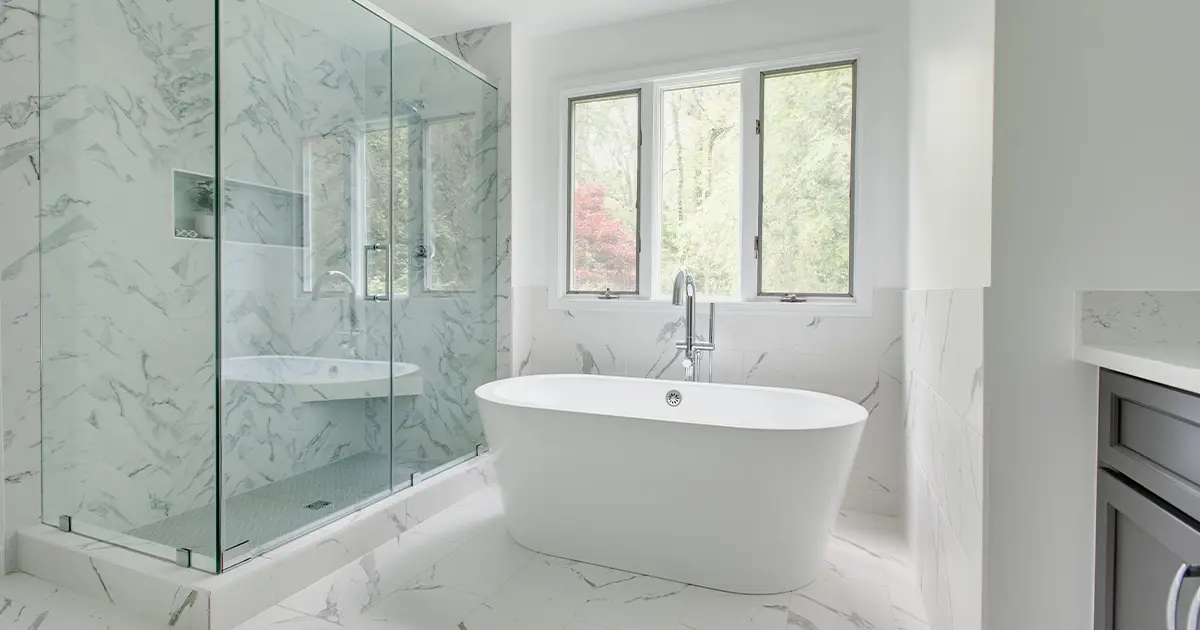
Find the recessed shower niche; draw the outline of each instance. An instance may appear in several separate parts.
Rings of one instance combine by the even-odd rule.
[[[222,209],[223,238],[231,242],[293,247],[302,247],[305,242],[305,220],[306,196],[303,192],[226,178],[223,182]],[[210,240],[216,236],[217,194],[213,177],[184,170],[172,169],[173,191],[174,228],[176,237]]]

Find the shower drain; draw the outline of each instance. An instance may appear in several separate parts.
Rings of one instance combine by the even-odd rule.
[[[303,506],[304,508],[312,510],[320,510],[325,508],[331,505],[331,501],[321,500],[317,500]]]

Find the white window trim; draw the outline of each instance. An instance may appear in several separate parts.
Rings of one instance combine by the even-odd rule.
[[[563,310],[606,311],[677,311],[666,296],[654,296],[660,265],[658,218],[661,182],[654,181],[661,159],[661,133],[646,133],[661,126],[661,99],[663,90],[715,83],[723,79],[742,79],[742,167],[740,226],[740,294],[737,298],[701,299],[719,304],[723,312],[842,317],[867,317],[871,315],[880,244],[873,242],[872,220],[878,176],[866,149],[887,99],[873,91],[876,79],[872,37],[859,37],[788,47],[739,53],[715,58],[580,77],[561,82],[554,92],[554,110],[558,112],[557,145],[557,199],[548,236],[552,262],[547,267],[551,309]],[[801,303],[783,303],[778,298],[757,296],[757,265],[745,264],[744,252],[751,251],[758,231],[760,147],[754,126],[757,120],[761,73],[843,61],[857,61],[854,149],[856,155],[852,236],[854,297],[813,298]],[[567,294],[569,212],[570,204],[568,139],[570,99],[636,88],[642,89],[643,152],[641,163],[642,192],[639,201],[643,209],[639,230],[644,240],[640,258],[641,294],[603,301],[594,295]]]

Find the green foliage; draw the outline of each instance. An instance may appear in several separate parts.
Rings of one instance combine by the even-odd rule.
[[[662,207],[660,218],[662,240],[660,292],[671,293],[676,269],[686,266],[695,277],[699,294],[714,296],[732,296],[736,294],[739,280],[738,253],[741,157],[740,110],[740,85],[733,83],[666,91],[663,104]]]
[[[412,202],[410,188],[410,174],[412,167],[410,140],[414,134],[412,127],[397,123],[390,130],[385,128],[369,132],[365,135],[367,189],[365,202],[368,244],[388,244],[391,240],[390,227],[395,229],[395,248],[393,252],[392,293],[402,295],[409,293],[409,258],[408,254]],[[372,294],[387,294],[387,279],[386,258],[380,254],[368,257],[368,292]],[[393,192],[389,199],[389,189]]]
[[[851,134],[853,115],[853,68],[838,68],[767,76],[764,88],[763,149],[762,290],[767,293],[848,293],[850,286],[850,194]],[[662,106],[661,202],[660,209],[661,283],[657,291],[669,293],[676,268],[686,265],[696,278],[700,293],[712,296],[735,296],[739,285],[739,224],[742,172],[740,83],[731,83],[665,91]],[[638,101],[630,97],[576,103],[573,109],[572,165],[575,191],[593,185],[604,191],[604,211],[621,227],[630,246],[636,242],[638,150]],[[619,273],[607,258],[603,268],[588,269],[581,275],[579,266],[594,258],[573,256],[576,290],[632,289],[634,261],[627,272]],[[573,250],[595,250],[600,244],[585,242],[593,233],[575,230]],[[604,238],[610,240],[618,234],[605,227]]]
[[[586,206],[573,208],[575,227],[572,248],[572,289],[580,291],[636,291],[636,239],[638,184],[638,97],[624,97],[581,102],[573,106],[572,171],[575,200],[584,199]],[[615,254],[600,254],[614,249],[634,251],[631,264],[625,269],[613,269],[609,264]],[[612,222],[599,222],[593,211],[603,208]],[[581,212],[586,226],[580,231]],[[624,241],[624,247],[613,241]]]
[[[763,196],[762,271],[764,292],[847,293],[850,289],[850,235],[851,145],[853,114],[853,68],[839,68],[767,77],[764,88]]]

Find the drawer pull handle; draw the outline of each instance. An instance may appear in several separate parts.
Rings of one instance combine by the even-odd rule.
[[[1166,607],[1167,630],[1177,630],[1176,620],[1178,609],[1178,602],[1183,582],[1188,578],[1200,577],[1200,567],[1184,563],[1180,566],[1172,582],[1168,595]],[[1189,612],[1189,627],[1185,630],[1198,630],[1196,627],[1197,619],[1200,619],[1200,591],[1198,591],[1192,602]]]
[[[1200,590],[1197,590],[1192,600],[1187,619],[1187,630],[1200,630]]]

